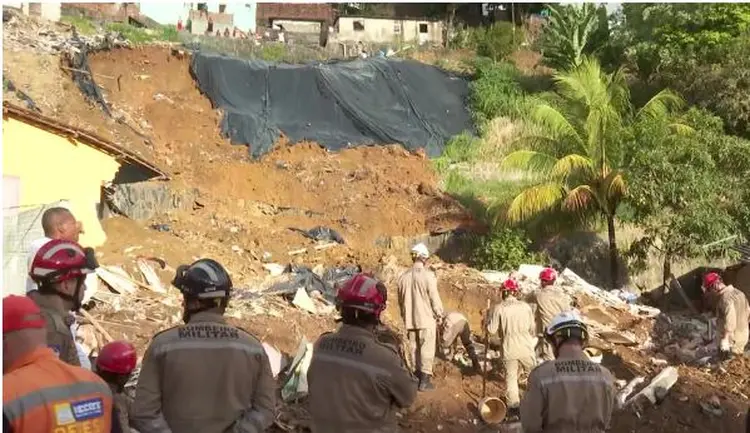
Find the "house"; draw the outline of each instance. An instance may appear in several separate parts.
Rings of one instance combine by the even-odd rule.
[[[153,164],[116,144],[87,131],[67,125],[32,111],[3,102],[3,197],[4,239],[3,288],[23,290],[26,273],[26,254],[29,242],[42,236],[40,218],[45,208],[62,205],[69,208],[82,223],[84,230],[79,241],[85,246],[96,247],[105,243],[106,237],[99,220],[102,210],[103,187],[109,183],[122,184],[141,182],[154,179],[166,179],[167,175]]]
[[[202,6],[206,4],[199,3],[197,8],[188,10],[188,17],[190,24],[188,28],[191,34],[198,35],[206,34],[211,35],[228,35],[233,33],[234,27],[234,18],[233,14],[226,12],[225,5],[220,5],[218,12],[210,12],[207,8]]]
[[[329,27],[333,24],[335,17],[335,10],[331,4],[321,3],[316,4],[300,3],[259,3],[256,18],[258,29],[273,28],[284,31],[286,40],[294,43],[326,45],[328,40]]]
[[[254,33],[256,24],[256,3],[221,3],[217,2],[195,3],[181,3],[157,1],[156,0],[140,2],[140,7],[142,14],[146,15],[163,25],[167,25],[174,26],[181,21],[183,26],[187,26],[187,22],[190,17],[192,11],[203,9],[209,14],[227,14],[232,16],[232,20],[233,26],[246,33]],[[225,24],[227,18],[221,17],[218,20]],[[205,32],[205,27],[200,33]],[[199,25],[207,25],[207,22]]]
[[[31,3],[25,2],[20,4],[20,8],[24,15],[32,16],[42,18],[51,21],[59,21],[61,16],[61,2]]]
[[[426,18],[389,17],[340,16],[334,24],[335,38],[338,42],[362,42],[368,44],[392,44],[402,42],[406,43],[442,45],[444,40],[445,23],[441,20]]]

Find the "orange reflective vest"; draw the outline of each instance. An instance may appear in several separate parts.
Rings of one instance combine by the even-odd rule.
[[[79,367],[71,366],[58,359],[52,350],[39,347],[14,364],[3,376],[3,413],[14,433],[110,433],[112,425],[113,400],[111,392],[107,384],[94,373]]]

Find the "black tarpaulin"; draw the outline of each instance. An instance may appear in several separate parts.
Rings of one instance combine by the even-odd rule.
[[[235,144],[248,144],[253,157],[257,158],[267,152],[282,132],[293,142],[307,140],[316,142],[331,150],[363,145],[401,144],[411,151],[423,147],[430,157],[438,156],[449,138],[466,130],[473,131],[470,115],[466,108],[468,84],[464,79],[453,76],[438,68],[409,60],[377,58],[335,63],[308,65],[272,64],[257,60],[246,60],[205,53],[194,53],[191,70],[200,88],[223,113],[222,130]]]

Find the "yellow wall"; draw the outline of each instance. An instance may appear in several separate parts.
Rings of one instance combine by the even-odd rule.
[[[77,219],[83,223],[85,233],[81,235],[80,243],[86,246],[96,247],[103,244],[106,237],[97,216],[96,205],[100,199],[100,188],[103,183],[113,179],[120,165],[114,158],[91,147],[9,117],[3,119],[2,141],[3,161],[3,175],[20,177],[20,206],[35,206],[62,200],[69,200],[72,211]]]

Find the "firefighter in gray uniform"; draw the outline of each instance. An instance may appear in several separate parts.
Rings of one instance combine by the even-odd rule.
[[[222,432],[243,433],[259,433],[266,430],[274,422],[276,384],[273,378],[268,359],[260,342],[247,332],[227,324],[223,316],[229,300],[232,283],[227,271],[215,260],[201,259],[189,266],[179,266],[173,284],[182,292],[184,299],[184,324],[156,334],[144,356],[131,415],[131,425],[141,433],[218,433]]]
[[[366,274],[357,274],[338,291],[337,299],[342,317],[342,325],[337,331],[324,334],[316,341],[308,373],[310,412],[312,420],[312,433],[398,433],[396,410],[410,406],[414,402],[417,392],[417,381],[404,366],[403,357],[397,346],[397,340],[392,331],[379,330],[380,316],[386,305],[387,291],[383,283]]]

